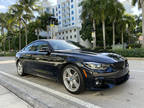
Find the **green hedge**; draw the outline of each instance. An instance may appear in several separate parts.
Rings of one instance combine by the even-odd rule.
[[[0,56],[15,56],[16,54],[16,52],[7,52],[3,53],[5,52],[0,52]]]
[[[136,44],[129,44],[128,47],[129,49],[129,47],[134,48],[141,48],[142,45],[138,43],[134,43]]]
[[[112,52],[119,54],[125,57],[144,57],[144,49],[140,48],[136,48],[138,49],[132,49],[118,50],[113,50]]]
[[[125,57],[144,57],[144,49],[140,48],[136,48],[138,49],[123,49],[125,50],[121,49],[117,50],[107,49],[106,50],[102,49],[94,49],[96,50],[85,49],[86,51],[90,51],[98,53],[106,52],[111,53],[115,53],[121,55]]]
[[[136,48],[138,49],[129,49],[121,50],[117,50],[105,49],[107,50],[99,49],[92,50],[88,49],[85,49],[83,50],[95,52],[97,53],[104,52],[111,52],[109,53],[113,52],[111,53],[116,53],[125,57],[144,57],[144,49],[140,48]],[[15,56],[16,52],[6,52],[5,54],[2,52],[0,52],[0,56]]]

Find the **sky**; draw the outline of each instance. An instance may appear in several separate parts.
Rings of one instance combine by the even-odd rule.
[[[0,12],[6,12],[9,6],[13,4],[16,3],[17,0],[0,0]],[[132,12],[133,14],[140,14],[142,12],[137,9],[137,6],[135,6],[132,10]],[[54,5],[56,4],[57,0],[49,0]],[[120,2],[129,1],[129,0],[119,0]],[[127,7],[127,5],[129,5],[129,3],[126,4],[126,3],[124,4]],[[129,8],[128,8],[128,11],[129,11]],[[128,6],[129,7],[129,6]]]

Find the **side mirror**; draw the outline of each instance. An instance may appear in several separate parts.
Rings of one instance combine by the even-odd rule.
[[[47,54],[50,54],[51,52],[48,47],[43,47],[38,51],[41,52],[47,52]]]

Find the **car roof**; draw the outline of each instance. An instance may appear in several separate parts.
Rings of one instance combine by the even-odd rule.
[[[52,39],[39,39],[41,40],[37,40],[34,42],[43,41],[48,41],[46,42],[55,41],[66,41],[64,40]]]

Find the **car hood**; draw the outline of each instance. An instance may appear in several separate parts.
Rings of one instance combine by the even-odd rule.
[[[103,63],[110,64],[110,63],[112,64],[118,62],[125,61],[125,58],[117,54],[111,53],[97,53],[91,52],[80,50],[60,50],[55,52],[57,53],[57,54],[65,56],[70,57],[76,58],[84,62],[92,62]]]

